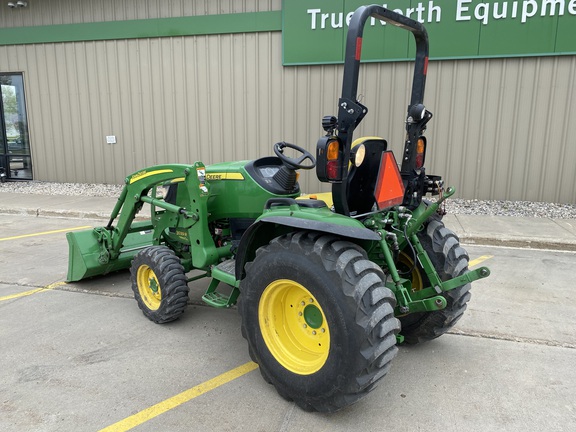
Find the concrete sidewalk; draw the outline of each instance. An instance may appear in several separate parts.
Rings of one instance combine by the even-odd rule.
[[[576,219],[558,219],[527,217],[465,215],[447,214],[444,219],[447,226],[458,234],[463,244],[501,245],[505,246],[576,251]],[[21,214],[48,217],[63,217],[93,219],[108,219],[111,212],[116,202],[116,198],[81,196],[41,195],[0,192],[0,213],[9,214]],[[142,215],[147,218],[145,210]]]

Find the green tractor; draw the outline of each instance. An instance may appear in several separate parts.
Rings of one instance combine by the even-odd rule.
[[[143,314],[156,323],[167,323],[180,317],[188,304],[189,282],[205,277],[211,280],[202,300],[213,307],[231,307],[237,303],[242,320],[241,333],[247,339],[249,353],[266,381],[275,386],[279,394],[306,410],[332,412],[354,403],[375,388],[387,372],[400,343],[414,344],[433,339],[448,331],[462,315],[470,298],[470,282],[490,275],[486,267],[468,271],[468,255],[459,243],[459,238],[442,224],[442,202],[456,191],[444,187],[440,177],[425,174],[424,165],[427,141],[423,134],[432,115],[423,104],[428,55],[428,36],[422,24],[379,6],[360,6],[351,19],[347,36],[342,95],[338,103],[338,117],[328,116],[321,121],[326,134],[318,141],[315,156],[301,147],[283,142],[274,145],[274,157],[205,166],[201,163],[153,166],[129,175],[107,226],[67,234],[70,249],[68,282],[130,268],[133,293]],[[370,137],[353,141],[353,133],[368,111],[356,98],[363,28],[370,16],[413,32],[416,43],[414,78],[406,122],[406,136],[400,170],[384,138]],[[296,171],[315,168],[319,181],[331,183],[332,193],[302,196]],[[145,202],[152,208],[150,220],[135,219]],[[434,202],[422,199],[426,194],[438,196]]]

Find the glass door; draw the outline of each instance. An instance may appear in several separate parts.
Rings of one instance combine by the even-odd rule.
[[[22,74],[2,74],[0,76],[0,89],[2,97],[0,101],[0,125],[1,129],[0,138],[0,171],[4,171],[7,179],[18,180],[31,180],[33,177],[26,111],[23,81]]]

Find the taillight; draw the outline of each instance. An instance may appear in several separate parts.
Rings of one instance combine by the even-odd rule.
[[[418,169],[423,167],[425,159],[426,145],[426,137],[422,136],[418,138],[418,139],[416,147],[416,153],[415,168]]]
[[[316,166],[318,179],[325,182],[338,182],[342,180],[342,161],[343,157],[341,144],[337,137],[333,136],[326,136],[319,139],[317,146],[317,162]]]
[[[333,181],[338,179],[339,177],[339,167],[338,160],[334,160],[336,161],[328,161],[326,165],[326,175],[328,179],[328,180]]]

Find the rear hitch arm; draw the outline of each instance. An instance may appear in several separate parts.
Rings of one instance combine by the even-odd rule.
[[[436,294],[440,294],[444,292],[449,291],[464,285],[489,276],[490,275],[490,271],[488,267],[481,267],[474,270],[470,270],[463,274],[447,281],[444,281],[432,287],[426,288],[412,293],[411,297],[416,300],[428,298]]]
[[[444,200],[452,196],[456,191],[454,187],[448,187],[438,199],[434,202],[429,204],[425,210],[419,214],[417,214],[407,222],[408,225],[406,231],[408,237],[410,237],[418,231],[419,231],[422,226],[433,214],[437,212]],[[414,214],[417,212],[413,212],[413,216]]]
[[[415,234],[410,235],[410,240],[417,254],[417,259],[430,282],[431,286],[417,291],[413,291],[409,280],[401,278],[394,261],[392,249],[388,242],[390,237],[385,230],[377,230],[381,238],[380,244],[385,263],[392,280],[392,284],[386,284],[395,294],[397,302],[396,315],[403,315],[418,312],[430,312],[444,309],[448,304],[442,293],[449,291],[490,275],[490,270],[486,267],[481,267],[446,281],[442,281],[435,269],[433,264]]]

